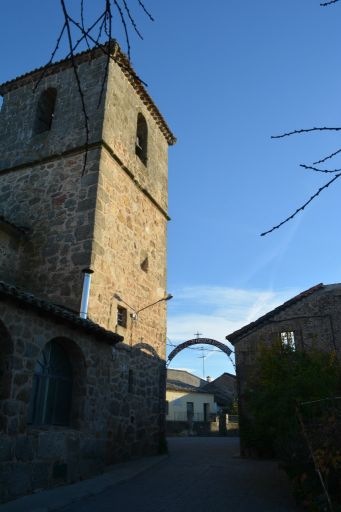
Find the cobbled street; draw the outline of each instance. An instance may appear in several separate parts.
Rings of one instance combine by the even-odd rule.
[[[107,512],[123,510],[127,512],[189,512],[209,512],[215,510],[241,512],[287,512],[297,510],[291,496],[289,484],[284,473],[278,469],[278,463],[271,461],[263,461],[238,458],[238,439],[218,437],[214,438],[194,437],[192,438],[172,438],[168,440],[170,453],[167,459],[130,480],[116,485],[98,495],[81,500],[61,509],[62,512]]]

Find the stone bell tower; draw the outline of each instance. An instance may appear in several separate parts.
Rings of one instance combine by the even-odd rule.
[[[102,326],[123,335],[127,344],[147,343],[161,356],[165,356],[166,307],[163,299],[166,295],[166,259],[168,146],[175,143],[175,139],[162,116],[117,44],[113,43],[110,50],[112,56],[103,93],[99,103],[107,58],[100,49],[89,50],[76,56],[89,123],[89,141],[85,144],[84,114],[71,62],[67,59],[27,74],[1,85],[0,92],[4,99],[0,117],[0,219],[9,229],[0,238],[0,278],[55,303],[79,312],[82,289],[82,270],[89,267],[93,272],[89,300],[88,317]],[[85,152],[87,156],[87,166],[82,174]]]

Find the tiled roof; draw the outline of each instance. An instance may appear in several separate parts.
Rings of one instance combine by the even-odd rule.
[[[167,383],[166,386],[167,390],[180,391],[184,391],[190,393],[201,393],[214,394],[210,391],[206,391],[204,388],[200,387],[193,386],[184,382],[173,380],[171,380],[167,379]]]
[[[15,286],[0,281],[0,298],[3,297],[8,298],[29,306],[46,314],[47,315],[58,319],[77,328],[82,331],[85,331],[105,341],[110,344],[115,344],[122,341],[123,337],[115,333],[105,329],[90,320],[80,318],[78,315],[67,309],[47,301],[39,298],[32,294],[22,290]]]
[[[304,291],[290,299],[266,314],[262,316],[255,321],[241,328],[226,336],[227,340],[233,343],[239,340],[238,339],[254,329],[260,327],[268,322],[269,320],[289,307],[321,290],[325,287],[322,282]]]
[[[121,50],[118,43],[113,39],[110,44],[110,52],[113,58],[137,93],[164,135],[169,145],[175,144],[176,139],[171,131],[162,115],[146,90],[130,63],[126,56]],[[46,76],[57,73],[62,70],[72,67],[72,62],[70,57],[57,62],[41,67],[15,78],[0,85],[0,94],[3,95],[15,89],[27,84],[31,84],[39,78],[44,71]],[[74,56],[74,60],[78,65],[91,59],[96,58],[103,54],[103,49],[97,47],[79,53]],[[107,43],[104,47],[104,51],[108,50],[109,46]]]

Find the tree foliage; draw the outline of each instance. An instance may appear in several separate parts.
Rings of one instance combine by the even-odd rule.
[[[276,455],[286,459],[295,456],[294,445],[297,438],[301,438],[300,427],[296,413],[296,409],[299,403],[314,400],[318,400],[330,396],[335,396],[340,386],[340,368],[335,354],[322,352],[315,349],[307,351],[296,351],[291,347],[278,343],[268,347],[262,347],[257,363],[256,369],[249,383],[245,396],[248,414],[245,427],[248,440],[260,453]]]

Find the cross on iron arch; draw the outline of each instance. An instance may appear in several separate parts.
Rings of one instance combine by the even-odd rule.
[[[195,335],[197,339],[203,334],[198,331],[197,333],[194,333],[194,337]]]

